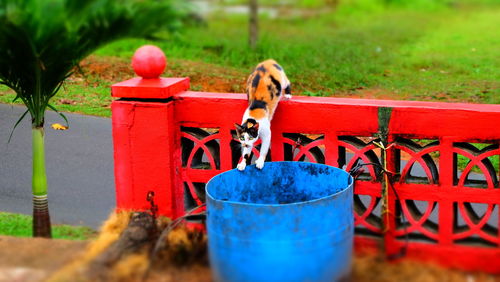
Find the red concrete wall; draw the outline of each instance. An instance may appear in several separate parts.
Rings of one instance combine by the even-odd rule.
[[[305,97],[294,96],[291,101],[281,101],[272,124],[272,138],[271,157],[273,161],[288,160],[321,162],[348,170],[360,162],[376,162],[382,164],[380,149],[373,142],[380,134],[380,109],[392,107],[387,138],[391,146],[387,151],[387,168],[395,174],[389,183],[394,189],[388,191],[388,213],[380,214],[382,199],[382,178],[374,167],[368,167],[355,186],[355,221],[357,229],[356,246],[358,250],[382,250],[389,256],[398,256],[406,249],[404,257],[427,261],[434,261],[447,266],[470,270],[479,270],[500,273],[500,196],[498,168],[493,167],[487,158],[499,156],[500,123],[500,106],[376,100]],[[233,123],[240,121],[247,104],[246,95],[230,93],[209,93],[188,91],[189,79],[160,79],[148,80],[134,79],[113,86],[113,97],[128,99],[114,101],[112,105],[117,207],[124,209],[147,209],[146,194],[153,190],[162,215],[173,217],[182,216],[188,208],[185,203],[199,204],[203,202],[202,185],[216,174],[234,168],[236,156],[230,145],[234,142]],[[412,175],[412,168],[421,165],[424,176],[419,178]],[[457,167],[457,155],[471,161],[464,167]],[[482,175],[483,180],[476,182],[468,179],[470,173]],[[490,146],[480,150],[471,143],[486,143]],[[426,139],[420,144],[413,143],[412,139]],[[477,206],[482,203],[482,212],[478,212]],[[402,222],[403,215],[407,223]]]

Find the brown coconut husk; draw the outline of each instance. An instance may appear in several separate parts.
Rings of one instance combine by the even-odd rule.
[[[162,247],[152,257],[152,251],[157,241],[161,230],[169,226],[170,219],[166,218],[154,219],[150,213],[117,212],[112,214],[102,227],[99,236],[89,244],[84,254],[51,277],[47,281],[179,281],[170,279],[178,277],[189,282],[189,277],[176,270],[180,267],[194,267],[200,273],[206,273],[202,276],[210,277],[206,249],[206,235],[202,232],[195,230],[191,230],[182,225],[170,231],[165,238],[160,238],[163,242]],[[164,278],[159,280],[157,273],[163,273]]]

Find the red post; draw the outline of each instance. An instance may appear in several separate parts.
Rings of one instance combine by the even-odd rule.
[[[453,188],[454,178],[454,174],[453,145],[452,139],[443,137],[441,140],[440,167],[440,189],[447,191],[451,194],[455,192]],[[451,246],[453,242],[452,238],[453,230],[453,224],[456,219],[453,210],[453,201],[446,199],[444,199],[439,202],[439,243],[444,246]]]
[[[112,118],[115,166],[116,198],[118,209],[149,209],[149,203],[145,200],[149,191],[155,192],[154,199],[159,208],[159,213],[166,216],[175,217],[176,198],[175,193],[175,148],[179,146],[176,136],[174,114],[174,104],[172,96],[189,88],[189,78],[160,78],[156,77],[163,71],[165,58],[161,50],[151,46],[144,46],[138,50],[134,56],[134,70],[146,78],[138,77],[112,85],[112,97],[121,98],[112,102]]]

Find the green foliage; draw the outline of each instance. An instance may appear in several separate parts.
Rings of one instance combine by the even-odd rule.
[[[465,6],[490,6],[500,4],[499,0],[259,0],[259,5],[262,7],[284,6],[292,8],[322,9],[330,7],[334,7],[338,10],[338,14],[352,14],[361,15],[367,13],[376,13],[386,11],[394,8],[398,9],[402,8],[423,11],[431,11],[442,10],[454,7]],[[247,5],[249,0],[222,0],[214,3],[214,5]]]
[[[296,7],[307,8],[318,8],[324,6],[328,4],[337,1],[335,0],[259,0],[259,5],[264,6],[288,5]],[[244,5],[248,4],[248,0],[222,0],[223,4],[228,5]]]
[[[32,233],[32,217],[27,215],[8,213],[4,212],[0,212],[0,235],[14,236],[19,237],[31,237]],[[97,232],[90,228],[82,226],[58,225],[53,225],[53,237],[57,239],[61,239],[84,240],[89,239],[95,236]]]
[[[306,20],[296,17],[261,18],[261,40],[256,50],[249,50],[247,42],[247,18],[243,16],[230,16],[222,14],[207,19],[207,26],[190,27],[168,41],[156,42],[165,52],[168,58],[175,58],[237,69],[243,78],[258,61],[271,57],[279,61],[285,68],[293,84],[294,93],[315,96],[347,96],[420,100],[473,102],[480,103],[500,103],[500,68],[498,58],[499,39],[495,28],[500,25],[500,6],[493,4],[484,7],[472,4],[473,0],[459,0],[459,5],[431,11],[421,11],[396,4],[387,5],[382,2],[371,8],[362,7],[349,13],[341,11],[342,7],[330,13],[321,13]],[[79,102],[74,105],[60,105],[62,110],[109,116],[109,110],[102,107],[102,99],[109,101],[109,81],[96,83],[98,88],[90,88],[81,84],[67,83],[62,91],[67,98]],[[106,46],[94,53],[101,57],[118,56],[128,63],[135,49],[151,41],[142,40],[122,40]],[[376,3],[375,0],[345,0],[340,3],[346,7],[353,3]],[[222,76],[215,71],[211,73],[202,68],[197,77]],[[0,86],[0,101],[7,102],[13,94],[1,96],[4,92]],[[194,71],[180,68],[175,72],[184,75]],[[366,96],[371,94],[376,91],[382,96]],[[176,67],[169,63],[168,70]],[[485,4],[490,0],[477,1]]]
[[[457,166],[459,170],[459,171],[463,171],[469,164],[471,160],[463,155],[457,154]],[[498,155],[493,156],[486,158],[490,161],[493,168],[498,175],[499,169],[499,165],[500,159]],[[486,148],[491,146],[491,144],[475,143],[473,143],[469,144],[475,147],[480,150],[484,150]],[[477,173],[484,174],[487,172],[481,171],[481,169],[477,166],[479,165],[475,165],[471,168],[472,173]]]
[[[64,100],[69,101],[74,101],[74,103],[68,104],[58,104],[57,99],[52,102],[60,112],[72,112],[105,117],[110,117],[111,113],[108,106],[111,102],[112,98],[110,95],[110,85],[108,81],[101,81],[101,85],[94,87],[87,85],[83,85],[80,83],[70,83],[66,82],[64,87],[59,92],[58,97],[64,97]],[[10,92],[6,86],[0,86],[0,103],[21,104],[23,103],[21,101],[11,102],[15,95],[11,90]]]
[[[496,27],[500,24],[499,9],[496,10],[455,15],[447,14],[446,23],[442,23],[420,37],[417,41],[404,44],[399,49],[400,58],[392,64],[391,69],[399,69],[398,81],[388,80],[381,82],[386,87],[396,87],[400,85],[408,85],[410,89],[415,90],[415,99],[421,99],[427,96],[436,99],[441,93],[441,99],[448,100],[456,100],[487,103],[500,103],[500,87],[498,79],[500,75],[498,56],[498,47],[500,43]]]
[[[17,93],[16,99],[21,99],[30,112],[34,127],[43,126],[44,114],[50,100],[57,92],[79,61],[100,47],[115,40],[126,37],[148,37],[157,32],[159,27],[165,27],[170,30],[175,28],[181,17],[173,1],[113,0],[0,0],[0,83],[6,85]]]

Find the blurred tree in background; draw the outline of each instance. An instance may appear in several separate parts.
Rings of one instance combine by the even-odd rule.
[[[258,39],[258,30],[259,26],[258,21],[258,0],[249,0],[249,43],[250,47],[254,49],[256,46]]]

